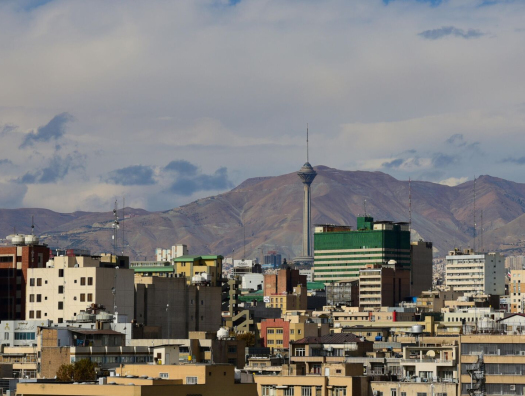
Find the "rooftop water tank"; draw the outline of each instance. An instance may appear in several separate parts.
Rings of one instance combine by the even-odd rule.
[[[421,325],[413,325],[411,328],[411,333],[416,334],[422,334],[423,332],[423,326]]]
[[[15,235],[10,235],[6,238],[9,240],[11,240],[11,243],[16,246],[24,245],[25,241],[25,235],[21,234],[13,234]]]
[[[217,338],[220,339],[228,338],[229,336],[229,330],[225,327],[221,327],[217,332]]]
[[[25,238],[25,244],[28,245],[36,245],[39,243],[39,239],[37,236],[31,235],[26,235]]]
[[[96,315],[96,320],[102,322],[112,322],[113,320],[113,315],[107,312],[101,312]]]
[[[91,314],[84,312],[80,312],[76,317],[76,321],[79,322],[84,323],[95,322],[96,316],[95,314]]]

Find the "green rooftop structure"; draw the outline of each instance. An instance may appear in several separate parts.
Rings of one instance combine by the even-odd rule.
[[[326,225],[316,225],[314,235],[314,282],[336,282],[352,280],[359,278],[359,270],[369,264],[385,264],[394,259],[397,265],[410,270],[410,233],[408,223],[396,223],[389,221],[374,221],[371,216],[357,217],[357,230],[353,230],[348,226]]]

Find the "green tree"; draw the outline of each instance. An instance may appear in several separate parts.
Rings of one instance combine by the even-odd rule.
[[[56,374],[58,382],[66,382],[73,381],[77,382],[94,381],[96,380],[96,365],[88,359],[81,359],[83,360],[77,361],[73,364],[64,364],[60,366]]]
[[[72,364],[62,364],[58,369],[57,374],[56,372],[57,381],[61,382],[65,382],[72,381],[73,379],[74,373],[74,369]]]
[[[246,332],[248,333],[241,333],[236,335],[236,339],[239,340],[245,341],[246,343],[246,347],[251,347],[255,346],[255,335],[252,333],[250,332]]]

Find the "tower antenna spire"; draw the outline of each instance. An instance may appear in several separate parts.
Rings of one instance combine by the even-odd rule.
[[[306,138],[307,148],[307,162],[309,162],[309,133],[308,122],[307,124],[307,134]]]
[[[412,212],[412,205],[411,186],[411,178],[409,177],[408,185],[409,193],[409,228],[409,232],[411,232]]]

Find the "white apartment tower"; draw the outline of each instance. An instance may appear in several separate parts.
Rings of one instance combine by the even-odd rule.
[[[187,245],[182,244],[178,244],[173,246],[169,249],[156,248],[155,251],[156,261],[171,261],[174,259],[188,254]]]
[[[460,291],[465,293],[499,295],[505,295],[505,264],[504,257],[499,254],[494,252],[486,253],[476,253],[469,249],[462,251],[455,249],[446,256],[446,285],[452,288],[456,291]]]
[[[129,320],[134,319],[134,271],[130,269],[124,269],[113,266],[103,267],[108,263],[101,263],[100,257],[80,256],[58,256],[48,262],[46,268],[34,268],[28,269],[28,278],[26,296],[26,319],[49,319],[56,323],[61,323],[71,320],[82,311],[86,310],[91,304],[99,304],[104,306],[108,312],[115,313],[115,308],[119,315],[127,315]]]

